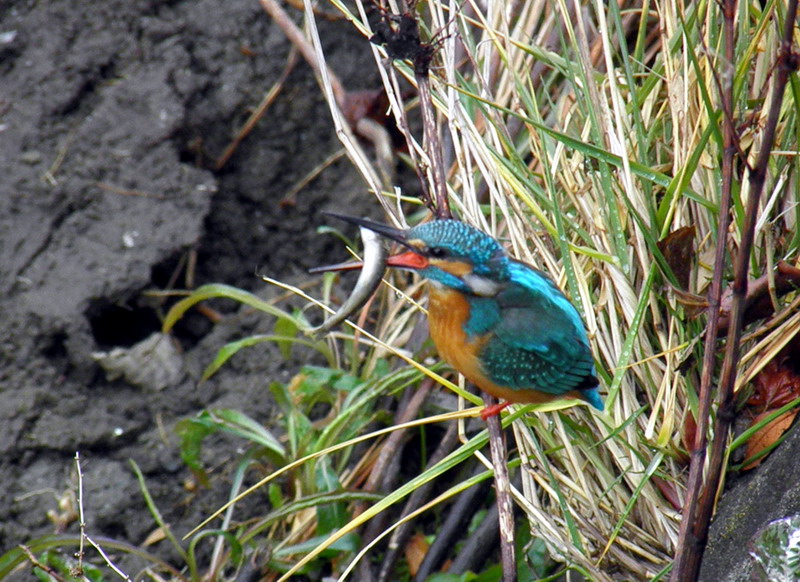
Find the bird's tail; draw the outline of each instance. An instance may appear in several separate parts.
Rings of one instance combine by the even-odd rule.
[[[577,388],[577,389],[580,394],[582,399],[598,410],[603,412],[604,408],[604,404],[598,390],[599,380],[593,375],[588,375],[581,383]]]

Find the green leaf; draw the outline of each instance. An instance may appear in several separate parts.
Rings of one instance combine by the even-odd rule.
[[[199,541],[206,537],[212,536],[224,538],[230,546],[230,555],[227,561],[235,568],[240,568],[243,556],[243,548],[241,542],[230,532],[216,529],[214,530],[203,530],[193,537],[189,545],[188,553],[193,557],[196,556],[196,546]]]
[[[291,399],[290,394],[286,385],[279,382],[272,382],[268,387],[268,389],[272,394],[275,399],[278,406],[284,414],[288,414],[291,409]]]
[[[441,572],[437,572],[427,578],[426,582],[473,582],[477,579],[477,575],[471,572],[467,572],[459,575]],[[492,578],[492,581],[498,580],[501,578]]]
[[[202,441],[211,434],[219,429],[197,418],[189,418],[178,422],[176,426],[175,431],[180,440],[180,455],[182,460],[205,488],[209,486],[208,477],[200,457]]]
[[[288,360],[291,356],[292,341],[289,341],[289,338],[295,338],[300,328],[294,321],[287,319],[278,319],[275,324],[274,331],[276,336],[286,338],[286,339],[277,340],[277,344],[283,357]],[[312,342],[304,342],[308,344]]]
[[[247,291],[227,285],[219,284],[202,285],[194,291],[189,296],[172,306],[165,318],[162,328],[165,333],[169,332],[175,324],[191,307],[205,300],[216,298],[227,298],[249,306],[255,309],[276,317],[280,319],[288,319],[300,326],[302,322],[298,321],[291,315]]]
[[[317,533],[320,535],[328,534],[344,526],[348,522],[349,517],[344,503],[339,502],[337,503],[331,503],[317,506]],[[316,465],[316,473],[315,478],[317,491],[327,493],[334,492],[341,489],[341,484],[336,472],[332,467],[329,457],[323,457]]]
[[[272,433],[261,424],[240,411],[231,409],[218,409],[210,412],[221,424],[221,427],[226,431],[252,442],[265,448],[279,456],[285,462],[286,451],[284,447],[272,434]]]
[[[270,483],[267,491],[271,506],[275,509],[280,509],[285,504],[285,500],[280,486],[274,483]]]
[[[326,547],[325,550],[319,553],[320,557],[330,558],[336,556],[342,552],[352,553],[358,550],[360,543],[360,537],[353,532],[342,536]],[[275,552],[275,557],[286,557],[298,554],[305,554],[315,549],[328,539],[330,535],[316,536],[298,544],[287,546]]]
[[[275,342],[282,350],[282,355],[285,346],[296,343],[304,345],[316,350],[330,360],[330,355],[327,348],[323,348],[321,343],[308,340],[309,339],[281,335],[253,335],[227,344],[219,350],[215,358],[209,366],[205,369],[201,378],[201,382],[206,380],[216,373],[226,362],[240,350],[247,347],[251,347],[260,343],[267,342]],[[294,326],[293,322],[288,324]]]
[[[219,431],[228,432],[262,447],[279,463],[286,463],[286,450],[273,435],[259,423],[239,411],[228,409],[218,409],[210,411],[203,411],[197,417],[180,421],[176,427],[176,432],[181,440],[181,458],[198,477],[204,485],[208,485],[207,479],[200,456],[202,441],[208,436]]]

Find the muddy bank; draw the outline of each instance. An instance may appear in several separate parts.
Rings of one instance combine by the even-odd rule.
[[[180,529],[191,527],[226,494],[225,475],[218,475],[216,492],[189,489],[190,475],[178,458],[173,424],[207,407],[235,407],[266,423],[272,413],[268,381],[289,379],[306,360],[302,353],[287,362],[268,344],[240,355],[213,380],[198,386],[197,376],[223,342],[257,331],[270,331],[272,322],[225,304],[215,306],[226,316],[218,326],[195,314],[177,332],[178,364],[166,378],[109,379],[92,354],[135,345],[158,331],[165,301],[142,292],[211,282],[223,282],[266,294],[273,293],[254,274],[256,268],[279,278],[297,281],[309,266],[340,259],[340,247],[314,230],[325,221],[318,212],[371,206],[362,183],[343,157],[298,193],[293,203],[279,204],[283,195],[340,147],[315,80],[302,59],[296,63],[271,110],[220,171],[213,164],[285,68],[290,48],[284,36],[254,0],[168,2],[115,0],[68,2],[0,1],[0,327],[3,331],[0,347],[0,548],[5,550],[25,540],[58,530],[78,531],[69,502],[76,488],[73,457],[78,450],[83,458],[86,515],[90,533],[141,543],[154,527],[127,459],[138,463],[165,519]],[[375,69],[364,43],[344,22],[320,22],[327,50],[348,87],[359,89],[376,80],[363,72]],[[221,459],[234,454],[234,442],[217,439],[208,448]]]

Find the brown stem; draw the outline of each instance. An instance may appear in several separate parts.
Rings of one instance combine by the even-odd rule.
[[[398,559],[405,549],[405,545],[413,532],[416,525],[416,521],[412,520],[404,523],[395,530],[391,537],[385,554],[381,564],[377,582],[387,582],[395,575],[394,566]],[[433,467],[448,455],[455,447],[458,441],[457,423],[451,422],[433,454],[429,458],[427,468]],[[410,495],[401,515],[404,517],[422,505],[429,497],[437,481],[429,481],[423,484]]]
[[[427,67],[415,67],[415,75],[418,85],[423,126],[423,147],[429,157],[431,164],[433,195],[435,202],[435,214],[438,219],[448,219],[452,217],[449,202],[441,146],[430,87],[429,73]]]
[[[490,449],[495,478],[496,500],[498,511],[501,555],[503,574],[503,582],[515,582],[517,578],[516,574],[514,513],[510,490],[510,483],[506,455],[506,448],[499,414],[487,417]],[[483,400],[488,408],[497,404],[497,399],[491,396],[485,395]]]
[[[317,75],[320,75],[320,64],[317,59],[312,45],[305,37],[302,32],[275,0],[259,0],[262,6],[278,25],[284,34],[298,50]],[[340,109],[344,105],[346,93],[342,84],[338,78],[332,71],[328,71],[328,75],[335,99]]]
[[[785,261],[779,261],[774,272],[766,273],[757,279],[751,280],[748,284],[745,300],[744,325],[758,319],[762,319],[771,315],[775,309],[770,291],[770,279],[774,277],[774,289],[776,297],[781,297],[792,290],[800,288],[800,270]],[[719,334],[726,334],[731,321],[731,315],[733,296],[732,292],[726,291],[723,295],[720,307]]]
[[[218,158],[215,163],[215,169],[219,171],[224,167],[238,148],[241,143],[252,131],[266,113],[280,93],[289,75],[293,69],[296,62],[297,47],[293,47],[289,54],[285,67],[278,80],[262,99],[261,103],[258,106],[250,115],[244,125]]]
[[[736,154],[734,128],[731,116],[726,113],[723,117],[723,135],[722,186],[714,265],[714,273],[708,298],[709,306],[709,322],[707,328],[700,389],[697,422],[693,447],[690,453],[690,470],[686,486],[686,493],[682,519],[671,578],[672,582],[684,582],[696,579],[705,543],[705,535],[699,536],[695,518],[703,484],[703,474],[706,458],[707,439],[712,400],[712,386],[716,356],[715,346],[719,324],[719,308],[721,300],[725,262],[727,235],[730,222],[731,194],[733,179],[733,162]],[[726,67],[731,67],[733,60],[733,29],[736,0],[726,0],[724,26]],[[729,83],[719,87],[722,99],[722,108],[725,113],[731,111],[733,98],[732,76],[727,76]]]
[[[791,50],[792,33],[797,13],[797,0],[789,0],[781,45],[777,59],[777,73],[760,153],[755,167],[748,176],[750,190],[741,242],[735,259],[730,321],[724,358],[719,384],[719,403],[705,485],[702,480],[710,407],[710,388],[714,356],[713,342],[719,317],[718,309],[719,295],[712,294],[707,349],[703,371],[700,399],[700,411],[694,449],[691,454],[690,476],[687,485],[687,495],[671,579],[676,582],[691,582],[697,579],[723,469],[724,454],[730,425],[734,417],[733,389],[735,382],[742,325],[746,304],[749,260],[753,243],[759,202],[764,186],[769,159],[774,140],[784,91],[791,71],[797,69],[797,56]],[[726,222],[729,208],[733,155],[733,123],[726,117],[724,124],[725,156],[723,160],[723,200],[721,221]],[[725,0],[723,7],[725,18],[726,57],[729,64],[733,63],[734,19],[736,0]],[[727,103],[728,111],[732,111],[732,77],[723,94],[723,100]],[[715,262],[714,285],[721,287],[721,262]],[[728,230],[720,226],[718,236],[717,259],[721,253],[720,247]]]
[[[382,447],[378,458],[363,489],[369,492],[374,492],[380,489],[380,485],[383,481],[387,470],[393,459],[399,455],[402,443],[412,431],[406,430],[392,432]],[[414,392],[408,404],[396,415],[395,424],[403,424],[412,420],[417,414],[434,385],[433,380],[425,379]]]

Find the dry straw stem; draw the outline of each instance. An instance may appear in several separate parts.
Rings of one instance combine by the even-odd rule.
[[[760,254],[754,245],[756,224],[761,221],[759,214],[764,211],[761,196],[765,188],[772,150],[776,142],[778,125],[784,118],[782,114],[783,95],[790,75],[797,70],[799,56],[793,48],[797,11],[797,0],[789,0],[776,50],[770,55],[774,62],[770,97],[766,100],[764,130],[755,141],[755,153],[738,161],[746,167],[748,194],[738,249],[734,254],[734,279],[732,285],[732,303],[724,359],[720,373],[718,392],[718,408],[713,425],[713,439],[707,463],[705,456],[705,437],[710,415],[700,413],[695,448],[692,455],[684,518],[680,533],[678,551],[672,576],[673,581],[695,580],[698,576],[713,511],[723,481],[729,430],[735,415],[734,391],[740,359],[739,354],[752,253]],[[733,106],[736,91],[735,78],[722,85],[725,138],[728,165],[723,166],[723,188],[733,189],[733,163],[730,152],[734,147],[743,154],[742,133],[734,127]],[[736,1],[730,0],[723,3],[726,56],[731,65],[737,63],[734,52]],[[710,385],[714,366],[706,365],[703,370],[703,387]],[[723,275],[722,261],[715,263],[715,287]],[[711,397],[709,390],[702,390],[702,403],[705,410]],[[768,268],[775,262],[772,256],[765,260]],[[764,249],[771,250],[772,246],[767,239]],[[699,476],[705,471],[701,489]],[[712,321],[716,321],[718,313],[713,313]],[[784,334],[793,337],[794,332]]]
[[[667,1],[641,4],[547,2],[481,3],[430,3],[416,5],[430,35],[449,25],[453,32],[438,43],[429,86],[451,165],[447,171],[451,207],[460,217],[505,241],[512,254],[549,272],[581,310],[586,322],[606,396],[606,413],[561,407],[525,415],[517,408],[513,431],[522,465],[522,489],[512,491],[534,534],[544,539],[554,556],[596,581],[662,577],[676,548],[680,516],[652,481],[654,476],[680,497],[686,477],[681,435],[687,413],[696,413],[702,355],[717,348],[701,341],[705,321],[688,316],[671,287],[677,282],[655,243],[682,226],[696,227],[695,248],[688,293],[707,294],[718,228],[724,144],[716,78],[734,84],[730,114],[739,123],[742,151],[759,151],[766,112],[759,106],[781,38],[774,17],[785,9],[778,1],[744,7],[738,13],[734,66],[723,65],[722,15],[716,3]],[[757,207],[759,221],[780,234],[770,239],[764,229],[755,233],[750,264],[759,274],[782,257],[794,263],[798,243],[795,226],[798,215],[796,195],[797,102],[781,109],[776,141],[785,155],[771,158],[766,200]],[[781,315],[794,295],[778,299],[776,326],[743,344],[742,354],[760,348],[741,363],[751,372],[798,331],[796,318]],[[419,307],[391,293],[376,335],[401,353],[416,321]],[[378,49],[372,45],[395,119],[408,130],[400,82],[415,83],[410,63],[396,62],[390,67]],[[747,184],[733,184],[734,215],[726,240],[736,246],[742,238],[743,202],[749,195]],[[340,2],[331,2],[368,38],[367,6],[359,2],[355,14]],[[412,153],[424,161],[425,154],[411,135]],[[381,203],[394,209],[394,202],[372,188]]]

